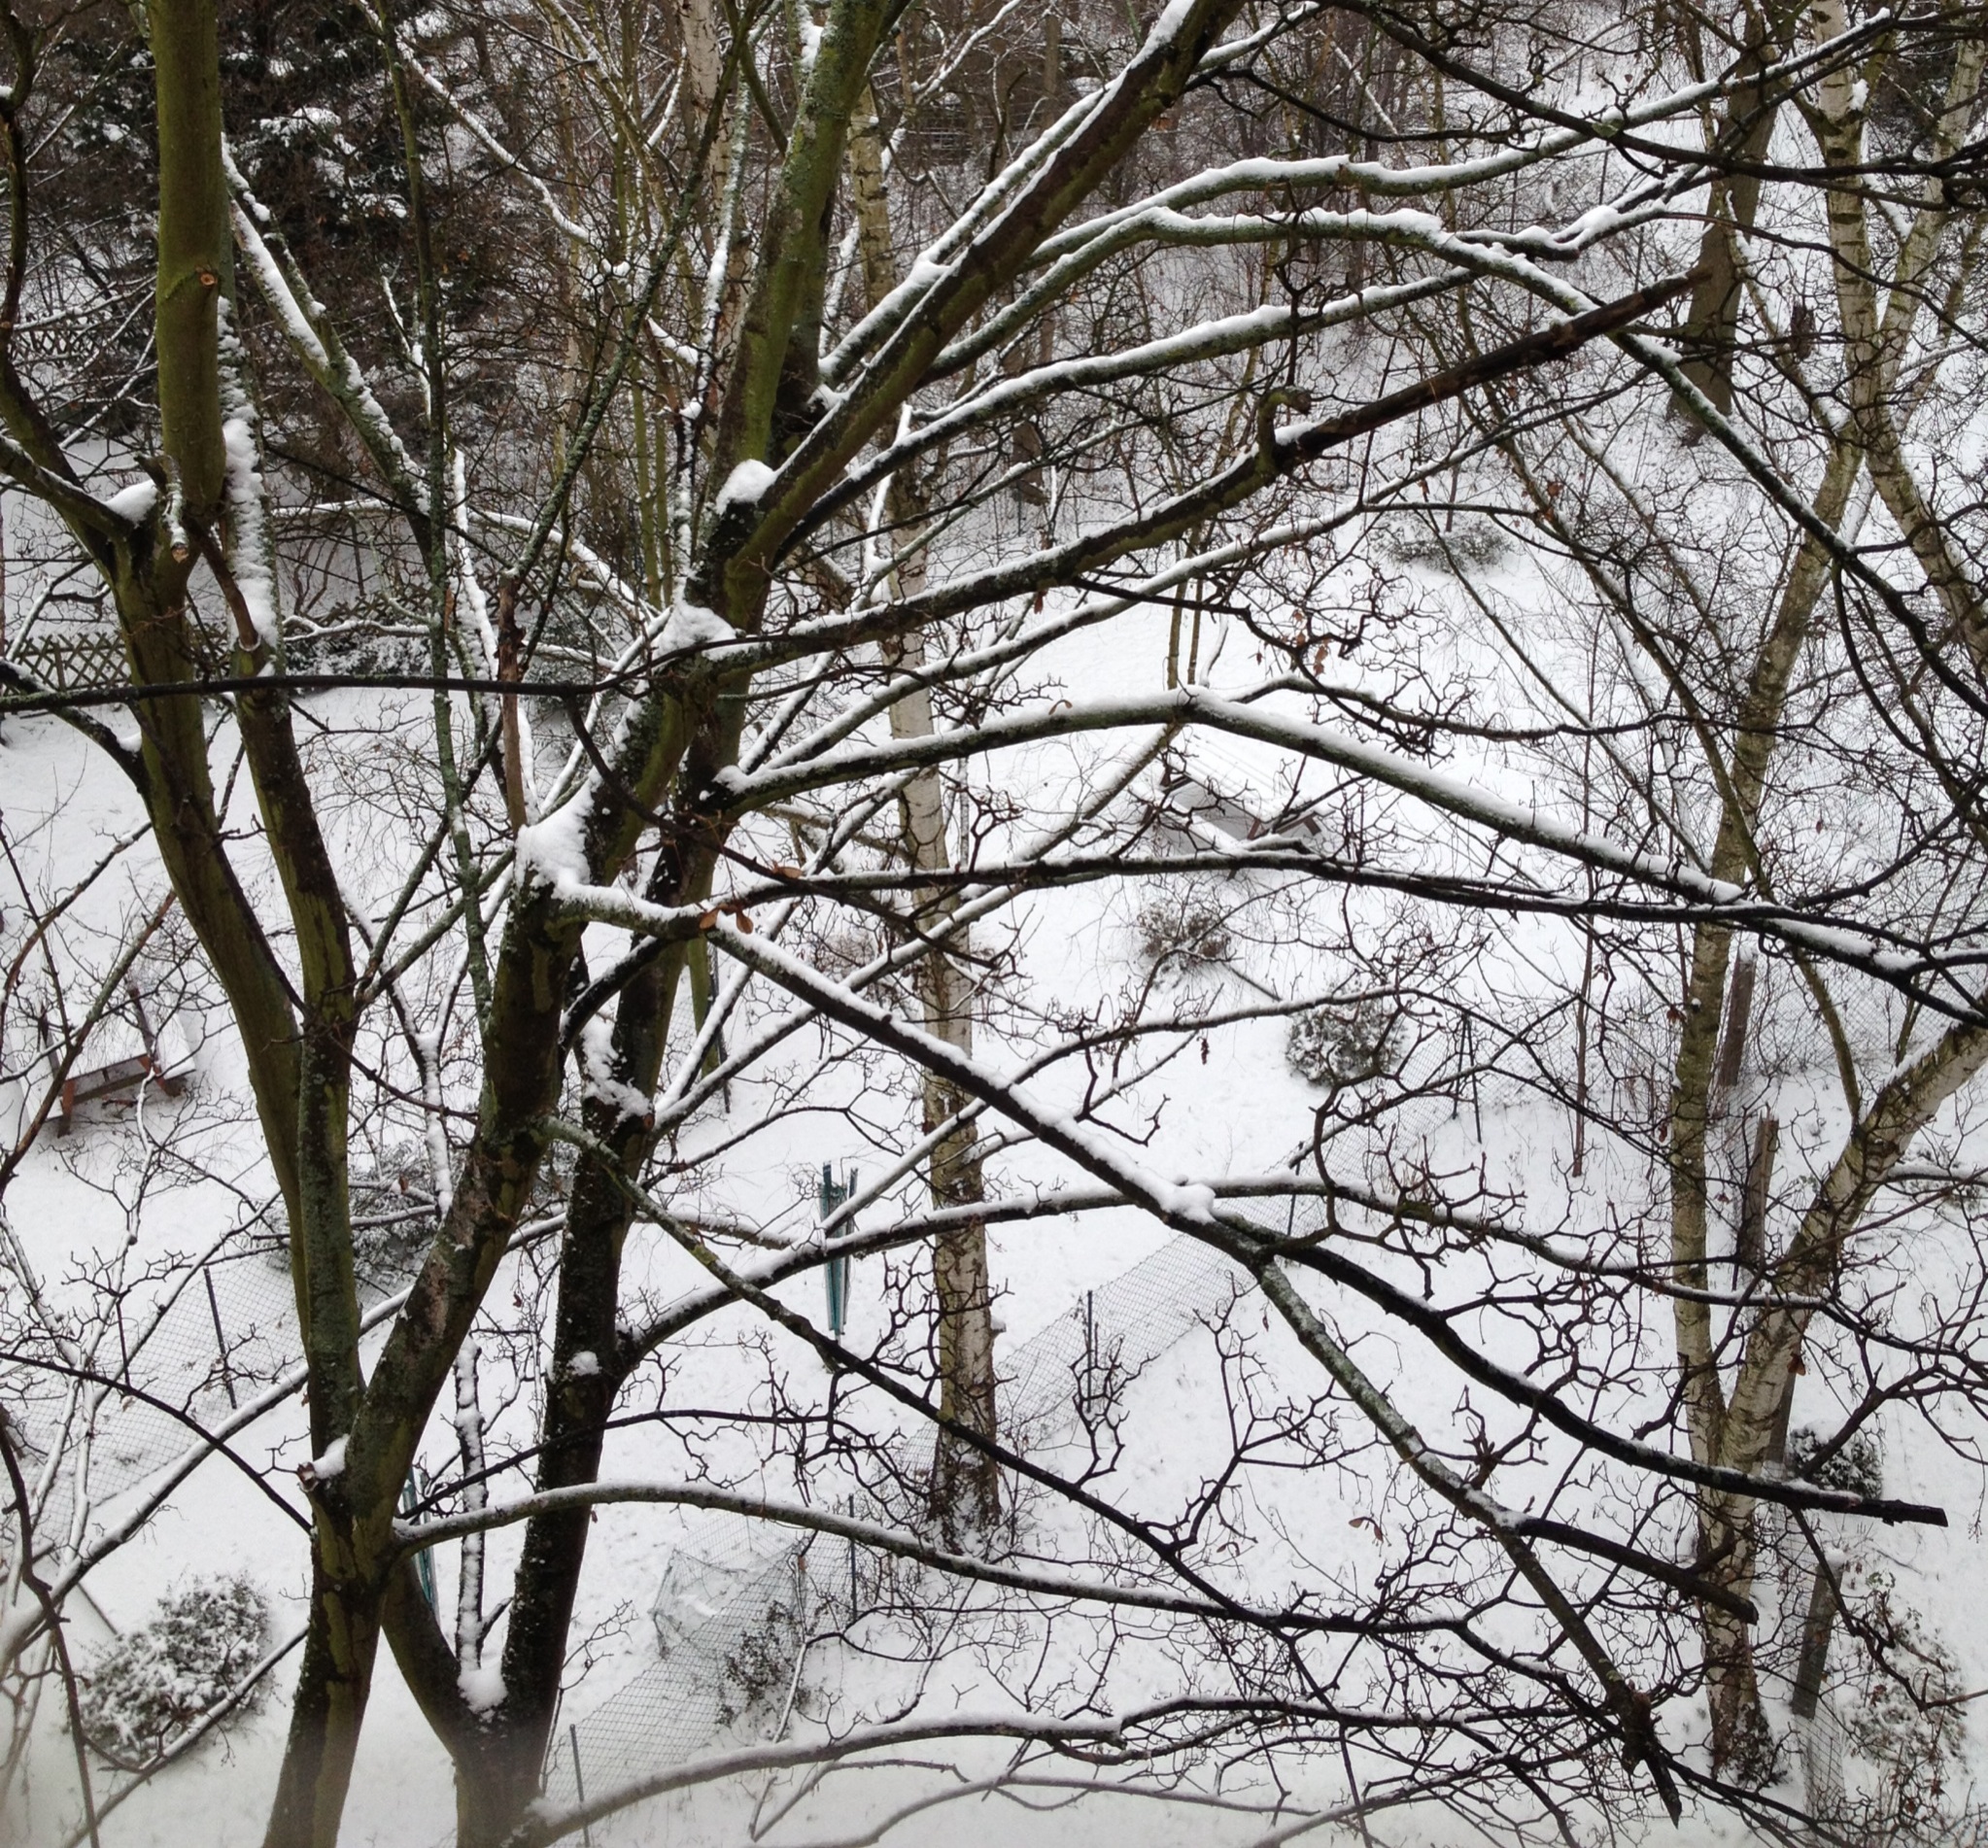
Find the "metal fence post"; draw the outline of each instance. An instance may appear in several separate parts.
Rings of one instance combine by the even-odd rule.
[[[238,1409],[237,1396],[233,1383],[227,1344],[219,1309],[211,1269],[203,1266],[202,1275],[216,1337],[223,1383],[231,1409]]]
[[[572,1758],[578,1807],[584,1808],[586,1799],[577,1734],[577,1724],[568,1724],[568,1739]],[[584,1848],[591,1848],[591,1828],[583,1823],[581,1831]]]
[[[829,1331],[833,1339],[840,1340],[846,1321],[850,1266],[850,1258],[845,1254],[829,1259],[824,1268]],[[853,1196],[857,1181],[856,1169],[847,1168],[840,1184],[835,1181],[832,1164],[823,1163],[818,1199],[820,1222],[824,1222]]]

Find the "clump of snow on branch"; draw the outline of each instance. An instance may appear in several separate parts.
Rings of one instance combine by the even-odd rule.
[[[141,525],[150,519],[157,504],[158,493],[156,485],[149,480],[142,480],[124,487],[109,496],[106,503],[113,513],[133,525]]]
[[[229,520],[229,567],[258,642],[274,655],[281,645],[281,623],[276,581],[268,565],[261,475],[254,427],[248,415],[229,416],[222,426],[227,460],[227,497]]]
[[[758,503],[774,478],[775,471],[764,462],[748,459],[737,464],[727,478],[717,497],[715,510],[720,516],[735,504]]]
[[[737,639],[736,632],[714,611],[702,605],[680,600],[672,608],[669,620],[661,636],[661,646],[664,653],[694,652],[722,645]]]
[[[344,1474],[349,1441],[347,1437],[339,1437],[331,1442],[321,1455],[314,1457],[306,1467],[310,1484],[317,1485],[334,1480]]]
[[[550,887],[587,882],[585,836],[592,805],[584,793],[567,801],[541,820],[519,830],[516,839],[516,873],[521,889],[536,881]]]

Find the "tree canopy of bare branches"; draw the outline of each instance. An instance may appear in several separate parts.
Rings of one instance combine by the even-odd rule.
[[[1988,598],[1981,494],[1988,33],[1971,7],[1169,4],[1148,16],[976,0],[676,0],[676,4],[6,6],[0,720],[6,725],[0,1432],[8,1488],[0,1804],[53,1737],[66,1838],[115,1840],[118,1809],[275,1689],[285,1738],[262,1790],[268,1848],[337,1842],[387,1658],[453,1768],[461,1848],[548,1843],[703,1792],[752,1839],[873,1840],[971,1797],[1192,1811],[1265,1846],[1399,1811],[1498,1839],[1617,1840],[1647,1819],[1727,1813],[1768,1839],[1959,1839],[1969,1667],[1900,1584],[1968,1523],[1981,1491]],[[223,1473],[309,1589],[281,1636],[251,1620],[211,1688],[112,1737],[77,1614],[168,1506],[220,1539]],[[585,1780],[571,1714],[633,1660],[631,1557],[696,1560],[691,1513],[760,1535],[802,1590],[760,1598],[711,1737]],[[693,1656],[659,1603],[664,1669]]]

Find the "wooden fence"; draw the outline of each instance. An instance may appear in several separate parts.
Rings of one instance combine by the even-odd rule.
[[[120,639],[114,632],[86,632],[34,636],[7,652],[10,663],[53,692],[67,692],[120,686],[128,683],[128,668]]]

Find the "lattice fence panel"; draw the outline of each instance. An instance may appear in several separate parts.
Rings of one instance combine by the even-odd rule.
[[[128,667],[120,637],[111,633],[87,632],[74,634],[54,634],[32,637],[9,652],[14,665],[45,686],[60,693],[127,685]]]

